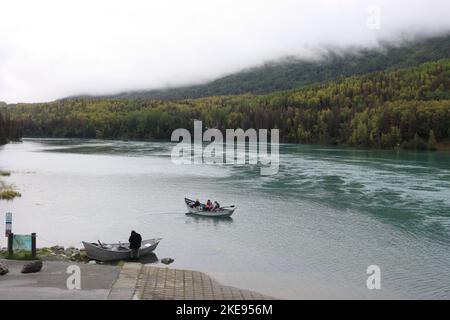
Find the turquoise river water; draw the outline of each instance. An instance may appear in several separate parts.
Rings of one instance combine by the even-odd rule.
[[[450,298],[450,154],[441,152],[374,151],[318,146],[280,145],[280,173],[270,176],[261,176],[258,167],[249,165],[174,165],[169,155],[174,144],[167,142],[139,142],[49,139],[26,139],[23,143],[0,146],[0,169],[11,171],[11,176],[1,178],[22,192],[22,197],[10,202],[0,202],[0,214],[13,211],[13,232],[18,233],[37,232],[39,247],[57,244],[81,247],[81,240],[125,241],[133,228],[146,238],[162,236],[163,240],[155,252],[158,258],[171,257],[175,259],[172,267],[204,271],[226,284],[256,290],[279,298]],[[230,220],[187,217],[183,198],[185,197],[218,200],[222,205],[235,204],[238,208]],[[367,267],[375,264],[381,268],[381,290],[367,290]],[[4,222],[0,223],[0,232],[4,234]],[[6,246],[3,236],[0,245]]]

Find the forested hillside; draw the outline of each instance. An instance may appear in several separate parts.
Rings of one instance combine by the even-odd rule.
[[[297,88],[308,85],[327,82],[354,75],[360,75],[378,71],[416,66],[426,62],[450,58],[450,35],[411,42],[407,42],[400,46],[396,46],[385,43],[380,50],[373,50],[349,49],[342,51],[331,49],[325,54],[324,59],[314,62],[292,58],[270,63],[221,78],[206,84],[163,90],[154,90],[124,93],[103,98],[119,98],[130,99],[139,98],[178,99],[195,98],[222,95],[228,95],[248,93],[261,94]]]
[[[6,104],[0,102],[0,145],[1,145],[5,144],[11,140],[17,140],[20,138],[21,134],[21,130],[20,125],[18,122],[12,121],[11,120],[8,114],[5,112],[6,108]]]
[[[450,137],[450,58],[410,68],[372,73],[361,76],[354,76],[308,87],[262,95],[213,96],[205,98],[174,101],[143,99],[74,99],[41,104],[23,104],[9,107],[13,118],[22,122],[25,136],[42,137],[71,137],[86,138],[169,139],[173,130],[177,128],[192,128],[192,119],[202,119],[206,127],[224,128],[279,128],[282,142],[290,142],[336,144],[369,147],[381,147],[390,148],[400,146],[407,148],[435,149],[437,144],[448,141]]]

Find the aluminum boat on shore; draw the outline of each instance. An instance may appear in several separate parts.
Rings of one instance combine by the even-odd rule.
[[[109,244],[103,243],[99,241],[99,243],[93,243],[82,241],[83,244],[86,250],[88,257],[95,260],[102,261],[108,261],[121,260],[130,258],[131,254],[131,250],[129,247],[129,243],[117,243]],[[159,238],[155,238],[153,239],[143,240],[141,246],[139,250],[139,256],[145,256],[151,254],[155,250],[159,243],[163,239]]]

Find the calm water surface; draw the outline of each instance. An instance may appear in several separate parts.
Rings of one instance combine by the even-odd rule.
[[[13,211],[13,231],[17,233],[38,232],[38,247],[59,244],[81,247],[81,240],[125,241],[131,229],[135,229],[145,237],[164,237],[156,252],[158,258],[173,257],[176,261],[170,266],[205,271],[226,284],[251,289],[282,298],[450,298],[450,155],[446,153],[372,151],[314,146],[281,145],[280,173],[267,177],[260,176],[258,167],[251,166],[173,165],[170,159],[171,142],[140,142],[57,140],[32,140],[0,147],[0,169],[11,170],[13,175],[2,179],[16,187],[24,197],[8,203],[0,202],[0,212]],[[231,220],[215,220],[185,216],[184,196],[217,199],[222,204],[236,204],[238,209]],[[366,289],[367,267],[374,264],[380,266],[382,274],[381,291]],[[0,222],[0,232],[4,234],[4,222]],[[0,245],[6,246],[3,236]]]

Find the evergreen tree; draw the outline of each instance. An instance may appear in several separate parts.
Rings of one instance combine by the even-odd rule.
[[[436,150],[437,146],[437,142],[434,133],[435,132],[431,129],[429,132],[428,145],[428,149],[431,150]]]

